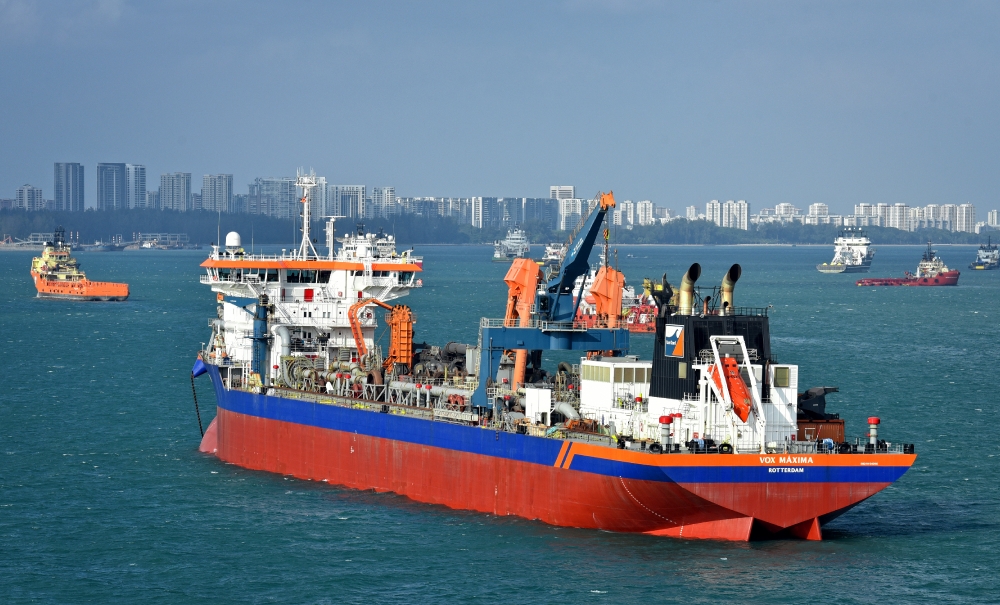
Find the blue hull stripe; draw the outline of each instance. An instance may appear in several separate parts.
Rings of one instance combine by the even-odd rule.
[[[220,407],[232,412],[267,419],[480,455],[554,467],[563,442],[559,440],[515,434],[370,411],[222,389],[217,367],[208,365]],[[601,475],[652,481],[684,483],[773,483],[780,482],[891,483],[904,474],[908,467],[874,467],[790,466],[794,469],[803,468],[802,472],[771,471],[776,467],[739,466],[685,466],[665,467],[597,458],[580,454],[572,457],[569,469]]]

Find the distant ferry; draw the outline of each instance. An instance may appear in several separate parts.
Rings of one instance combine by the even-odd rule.
[[[875,254],[875,250],[870,248],[871,243],[865,232],[859,228],[848,228],[843,229],[835,241],[835,254],[831,262],[817,265],[817,270],[823,273],[851,273],[868,272]]]
[[[39,298],[94,301],[123,301],[129,297],[129,285],[121,283],[90,281],[81,269],[77,260],[70,256],[70,246],[64,242],[65,232],[61,226],[53,234],[53,241],[45,242],[41,257],[35,257],[32,262],[31,273]]]
[[[508,231],[505,240],[496,240],[494,243],[494,253],[493,260],[496,262],[506,262],[511,261],[517,258],[527,258],[530,252],[530,245],[525,231],[516,227]]]
[[[978,251],[977,258],[970,266],[971,269],[978,270],[990,270],[1000,268],[1000,252],[997,245],[991,243],[991,237],[987,244],[981,245]]]

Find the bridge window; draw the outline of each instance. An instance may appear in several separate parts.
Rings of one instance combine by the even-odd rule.
[[[780,388],[788,388],[790,384],[790,369],[787,367],[774,367],[774,386]]]
[[[301,272],[300,283],[315,283],[316,275],[316,270],[304,270]]]
[[[318,283],[329,283],[331,275],[332,275],[332,271],[318,271]]]
[[[296,270],[286,270],[286,283],[300,283],[300,271]]]
[[[266,272],[265,281],[270,282],[278,282],[278,269],[268,269]]]

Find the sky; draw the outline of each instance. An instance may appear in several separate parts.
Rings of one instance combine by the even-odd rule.
[[[294,176],[297,167],[311,168],[330,183],[395,187],[397,196],[548,196],[549,185],[575,185],[580,198],[613,189],[617,199],[647,200],[678,211],[713,200],[746,199],[753,211],[787,201],[802,208],[823,201],[836,213],[851,213],[855,203],[975,203],[979,213],[1000,206],[1000,2],[724,2],[664,2],[613,0],[427,2],[61,1],[0,0],[0,197],[13,197],[16,187],[30,182],[52,198],[54,161],[85,164],[87,205],[95,205],[97,162],[146,164],[148,189],[156,189],[162,172],[191,172],[196,192],[204,174],[232,173],[237,194],[256,176]]]

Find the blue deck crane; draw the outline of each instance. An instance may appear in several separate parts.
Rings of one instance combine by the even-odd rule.
[[[603,351],[626,352],[629,346],[629,331],[625,328],[589,328],[573,323],[580,301],[573,298],[574,282],[589,271],[589,257],[609,209],[615,206],[613,192],[599,194],[598,203],[571,238],[566,255],[556,275],[547,282],[543,291],[539,291],[536,298],[537,313],[530,326],[505,326],[503,320],[482,319],[480,330],[480,359],[478,386],[472,397],[473,406],[481,408],[493,407],[487,396],[487,383],[495,379],[504,350],[525,349],[533,351],[550,350]]]

